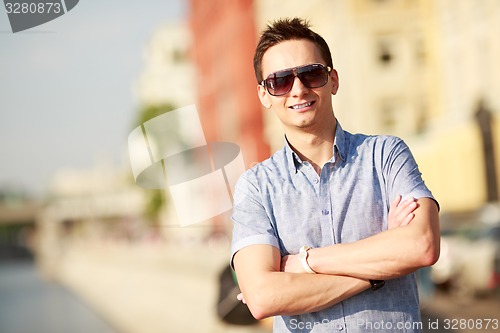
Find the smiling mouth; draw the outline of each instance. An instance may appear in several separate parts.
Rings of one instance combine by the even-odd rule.
[[[308,102],[300,104],[295,105],[288,107],[294,110],[298,110],[309,107],[310,106],[314,104],[314,101],[310,102]]]

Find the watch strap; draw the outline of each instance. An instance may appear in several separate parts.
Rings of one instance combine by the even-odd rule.
[[[385,285],[385,281],[383,280],[369,280],[370,284],[371,284],[371,288],[373,291],[377,290],[381,288]]]
[[[315,274],[317,273],[313,270],[311,268],[309,265],[307,260],[308,256],[308,250],[312,249],[311,248],[310,246],[302,246],[299,251],[299,253],[298,257],[305,271],[310,274]]]

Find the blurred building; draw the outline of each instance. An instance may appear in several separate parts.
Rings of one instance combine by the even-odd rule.
[[[49,197],[37,213],[36,222],[36,254],[37,264],[41,272],[47,277],[56,278],[60,271],[59,265],[67,252],[75,246],[86,245],[95,246],[116,243],[124,243],[128,244],[144,240],[149,232],[148,223],[143,219],[145,203],[144,191],[134,185],[127,170],[119,169],[110,165],[102,164],[93,168],[84,170],[64,169],[58,171],[52,180]]]
[[[193,36],[193,52],[196,69],[196,80],[198,95],[198,106],[207,141],[229,141],[239,145],[247,166],[265,159],[269,156],[269,145],[264,137],[263,116],[256,92],[255,77],[253,70],[253,54],[257,39],[255,25],[253,1],[249,0],[229,1],[225,0],[206,1],[200,0],[190,0],[190,25]]]
[[[488,201],[496,201],[491,191],[499,186],[500,162],[493,161],[500,159],[500,65],[500,44],[496,35],[500,28],[500,2],[493,0],[478,1],[472,0],[339,0],[283,1],[273,0],[219,1],[215,4],[191,0],[191,22],[198,75],[199,97],[203,111],[214,115],[213,132],[234,138],[234,128],[223,127],[224,121],[240,127],[247,114],[259,112],[264,124],[261,136],[259,129],[254,132],[242,131],[244,137],[252,135],[254,140],[268,142],[272,153],[283,145],[282,129],[274,114],[262,109],[257,100],[254,75],[250,68],[252,55],[259,33],[269,21],[282,17],[298,16],[309,20],[314,30],[323,35],[331,47],[335,65],[340,77],[340,89],[333,102],[336,115],[344,127],[353,132],[399,135],[408,143],[418,161],[425,180],[440,202],[443,211],[460,211],[476,209]],[[485,147],[482,132],[476,117],[480,105],[489,115],[490,138],[489,153]],[[224,110],[241,110],[241,117],[234,114]]]
[[[478,1],[463,0],[458,2],[450,1],[424,1],[428,23],[426,33],[429,64],[432,76],[428,86],[430,99],[434,106],[430,114],[432,125],[421,138],[417,138],[415,146],[430,185],[433,186],[445,209],[462,210],[477,208],[487,201],[496,200],[488,195],[492,188],[498,188],[498,178],[489,177],[484,168],[496,157],[495,173],[500,176],[500,65],[497,60],[500,56],[500,42],[495,33],[500,30],[500,3],[496,1]],[[495,144],[494,151],[485,152],[481,127],[476,120],[476,115],[481,109],[492,114],[488,124],[493,131],[490,144]]]
[[[139,105],[139,111],[147,113],[149,108],[156,108],[158,112],[162,113],[195,104],[200,119],[204,137],[199,141],[213,142],[219,140],[231,141],[216,134],[221,124],[212,114],[203,111],[202,102],[198,96],[197,91],[206,92],[205,86],[198,87],[198,72],[195,65],[196,61],[196,49],[193,43],[192,31],[186,21],[168,22],[154,32],[144,50],[144,68],[135,86],[135,91]],[[170,192],[167,188],[161,195],[164,203],[159,214],[159,221],[163,233],[179,241],[201,241],[209,237],[211,233],[218,233],[220,229],[216,226],[218,222],[214,219],[202,225],[202,228],[191,228],[179,230],[180,218],[176,211]],[[193,137],[200,133],[193,133],[195,124],[191,123],[189,117],[185,119],[179,119],[178,130],[167,130],[171,138],[165,137],[160,140],[167,140],[172,139],[181,142],[193,142]],[[158,196],[158,192],[146,190],[144,192],[152,196]],[[152,118],[148,116],[141,121]],[[155,117],[160,114],[150,114]],[[152,136],[147,139],[152,141]],[[168,142],[164,142],[167,147]]]
[[[136,97],[140,106],[169,104],[178,107],[187,106],[196,102],[195,68],[191,59],[190,54],[192,43],[191,33],[184,21],[166,23],[153,33],[148,44],[145,47],[143,53],[144,67],[135,85],[135,91]]]

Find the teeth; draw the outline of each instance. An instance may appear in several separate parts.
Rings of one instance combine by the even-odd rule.
[[[292,109],[299,109],[307,107],[313,104],[311,103],[313,102],[308,102],[306,103],[300,104],[291,106]]]

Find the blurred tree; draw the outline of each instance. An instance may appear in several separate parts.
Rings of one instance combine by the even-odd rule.
[[[168,204],[165,199],[165,195],[164,190],[159,189],[157,190],[147,190],[147,205],[145,208],[146,216],[151,223],[157,225],[160,223],[159,216],[161,210],[164,206]],[[145,122],[160,115],[173,110],[177,108],[173,104],[168,102],[161,104],[144,106],[139,112],[136,120],[134,123],[134,127],[140,126]]]
[[[138,114],[138,118],[135,122],[135,126],[138,126],[151,119],[155,117],[165,113],[173,110],[177,108],[177,107],[172,104],[173,103],[166,103],[154,105],[148,105],[142,108]]]

